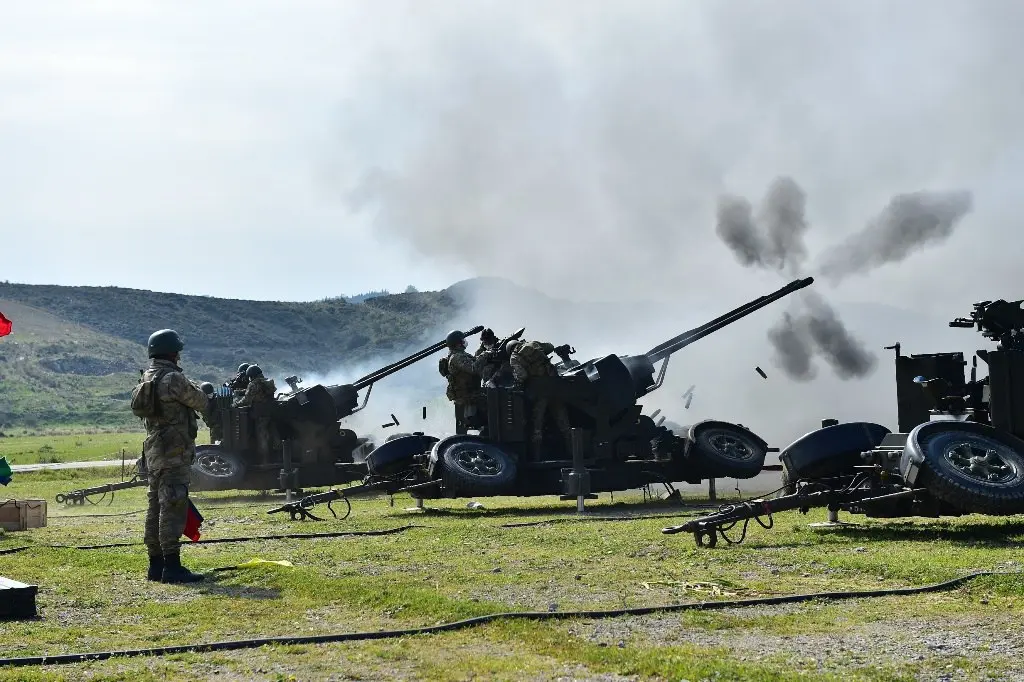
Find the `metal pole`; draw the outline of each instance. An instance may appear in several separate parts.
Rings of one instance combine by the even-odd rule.
[[[582,514],[585,510],[585,497],[589,490],[589,486],[582,485],[586,472],[584,463],[583,444],[583,430],[576,428],[570,429],[574,473],[577,475],[577,482],[581,484],[577,492],[577,512]]]
[[[713,502],[716,501],[716,481],[714,478],[710,478],[708,484],[708,488],[709,500]]]
[[[292,461],[291,440],[282,440],[282,453],[283,463],[282,461],[281,484],[285,489],[286,499],[286,503],[290,503],[292,500],[291,479]]]

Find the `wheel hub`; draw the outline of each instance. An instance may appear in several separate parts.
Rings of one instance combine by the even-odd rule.
[[[233,470],[229,462],[219,455],[215,454],[203,454],[198,457],[196,463],[199,468],[212,475],[217,476],[229,476]]]
[[[481,450],[469,450],[458,453],[456,460],[463,469],[473,474],[493,476],[498,474],[501,469],[500,463],[493,457],[489,454]]]
[[[741,439],[727,433],[718,432],[713,434],[708,437],[708,441],[715,450],[720,454],[730,459],[741,460],[752,459],[753,453],[750,447]]]
[[[1013,463],[1004,458],[995,444],[971,441],[956,441],[946,446],[943,454],[946,460],[960,473],[970,478],[991,483],[1005,483],[1017,476],[1017,470]]]

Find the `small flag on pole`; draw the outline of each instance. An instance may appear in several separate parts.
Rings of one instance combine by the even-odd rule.
[[[13,324],[12,321],[5,317],[1,311],[0,313],[0,337],[10,334],[13,328]]]
[[[203,521],[203,517],[190,499],[189,502],[189,507],[187,511],[186,522],[183,535],[194,542],[199,540],[201,536],[200,532],[200,528]]]

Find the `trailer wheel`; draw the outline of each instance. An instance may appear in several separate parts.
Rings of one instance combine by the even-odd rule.
[[[690,431],[690,437],[696,449],[696,460],[702,465],[707,477],[716,478],[732,478],[747,479],[758,475],[762,470],[767,452],[767,447],[758,437],[744,428],[724,422],[710,421],[694,425]]]
[[[235,453],[224,451],[218,446],[197,446],[196,451],[196,456],[191,468],[192,488],[197,491],[212,491],[238,489],[242,484],[246,476],[247,466],[243,459]]]
[[[385,439],[384,443],[390,442],[399,438],[405,437],[413,435],[412,433],[395,433],[388,435]]]
[[[457,441],[445,448],[440,454],[442,464],[442,477],[446,491],[471,495],[493,494],[501,491],[515,481],[517,473],[516,463],[509,455],[494,445],[481,441]]]
[[[863,463],[861,453],[876,448],[891,430],[879,424],[863,422],[849,422],[826,427],[810,432],[793,442],[780,453],[780,458],[786,467],[792,483],[799,478],[824,478],[849,472],[855,466]]]
[[[925,487],[937,498],[968,512],[995,515],[1011,515],[1024,513],[1024,441],[1011,435],[981,424],[958,422],[928,422],[915,428],[908,437],[901,463],[901,470],[905,470],[911,460],[923,464],[915,485]]]
[[[782,465],[781,476],[781,495],[791,495],[796,493],[796,478],[791,474],[787,465],[783,461]]]

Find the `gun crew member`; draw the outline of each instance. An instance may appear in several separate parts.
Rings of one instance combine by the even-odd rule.
[[[480,396],[481,372],[490,359],[489,354],[482,354],[476,357],[471,356],[466,350],[465,336],[461,331],[453,330],[446,336],[446,344],[450,354],[439,362],[440,373],[448,379],[446,397],[455,404],[456,434],[467,434],[467,420],[475,416],[477,407],[477,401]]]
[[[528,388],[534,378],[546,376],[559,376],[547,355],[555,351],[555,346],[549,342],[527,341],[509,344],[511,368],[515,382],[524,388]],[[534,394],[532,416],[532,451],[534,459],[540,459],[543,442],[544,421],[549,409],[553,414],[555,421],[565,440],[567,451],[571,451],[570,424],[567,411],[561,400]]]

